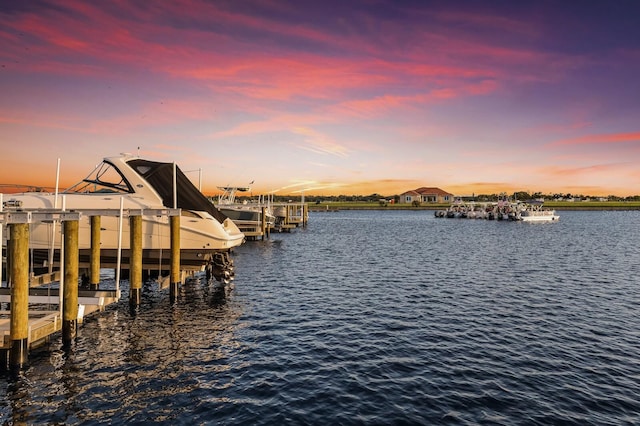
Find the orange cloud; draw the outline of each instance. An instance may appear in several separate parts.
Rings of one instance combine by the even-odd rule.
[[[366,195],[377,193],[386,196],[396,195],[418,187],[422,184],[421,181],[400,179],[382,179],[378,180],[369,180],[349,182],[341,182],[319,181],[304,188],[304,193],[308,195],[333,196],[349,194]],[[289,191],[289,193],[299,193],[303,190],[300,188],[294,191]],[[287,194],[287,191],[282,192]]]
[[[627,168],[633,164],[630,163],[617,163],[613,164],[599,164],[575,167],[548,166],[540,167],[540,174],[548,178],[565,178],[577,176],[600,174],[606,174],[613,171],[618,172]]]

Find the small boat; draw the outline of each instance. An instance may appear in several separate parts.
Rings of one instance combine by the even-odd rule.
[[[548,209],[544,209],[542,201],[534,200],[532,201],[518,203],[516,220],[519,220],[527,222],[546,222],[559,220],[559,215],[556,214],[555,210]]]
[[[105,158],[86,178],[59,194],[48,192],[28,192],[16,194],[4,194],[4,210],[36,210],[59,209],[63,204],[65,209],[75,211],[104,209],[116,210],[122,205],[123,209],[157,209],[176,208],[181,209],[180,224],[180,262],[183,269],[203,270],[209,266],[224,264],[231,264],[229,253],[231,249],[243,243],[245,238],[234,222],[217,209],[193,184],[175,164],[152,161],[128,154]],[[151,270],[169,270],[170,229],[168,217],[142,215],[143,239],[143,268]],[[119,243],[122,242],[122,268],[128,267],[129,229],[128,220],[122,220],[122,234],[118,233],[120,220],[117,216],[102,216],[100,237],[101,247],[101,266],[107,268],[115,265]],[[30,248],[33,252],[34,267],[47,267],[47,261],[54,263],[59,262],[60,236],[55,234],[55,223],[34,223],[30,230]],[[90,218],[81,214],[78,246],[80,253],[80,266],[88,265],[91,245]]]
[[[271,202],[261,197],[254,201],[249,201],[237,202],[236,197],[239,192],[245,193],[250,191],[251,187],[247,186],[240,187],[236,186],[225,186],[223,187],[218,187],[222,192],[217,201],[216,206],[220,211],[232,220],[241,228],[259,227],[262,222],[262,214],[265,213],[265,222],[267,227],[273,227],[275,220],[275,216],[273,212]]]

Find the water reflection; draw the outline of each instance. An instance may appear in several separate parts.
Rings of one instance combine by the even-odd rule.
[[[80,327],[77,340],[67,348],[63,348],[60,337],[54,337],[47,346],[30,354],[30,367],[14,377],[4,377],[5,389],[1,395],[5,405],[0,406],[0,424],[64,423],[69,424],[110,419],[114,423],[136,421],[161,421],[168,422],[180,413],[190,395],[198,394],[201,389],[229,385],[212,383],[208,371],[226,371],[240,343],[235,340],[234,327],[243,307],[234,302],[234,284],[225,286],[198,275],[187,280],[180,288],[177,303],[170,304],[167,290],[160,291],[154,282],[144,282],[141,305],[133,311],[128,309],[127,291],[123,291],[123,299],[102,312],[89,315]]]
[[[16,425],[26,425],[29,418],[29,410],[28,412],[30,398],[29,385],[28,381],[23,373],[21,372],[16,374],[8,372],[5,403],[9,415],[2,415],[3,424],[10,423]]]

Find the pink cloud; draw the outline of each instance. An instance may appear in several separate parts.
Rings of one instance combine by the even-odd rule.
[[[100,9],[99,5],[81,2],[66,4],[73,14],[52,14],[44,17],[28,16],[14,27],[19,30],[27,32],[40,40],[42,53],[52,48],[87,55],[104,63],[113,62],[135,68],[144,68],[167,72],[173,75],[208,79],[237,78],[244,73],[252,73],[247,78],[249,83],[258,80],[270,82],[278,90],[263,89],[252,91],[259,96],[291,97],[283,89],[286,82],[300,88],[327,88],[338,84],[342,87],[361,84],[362,78],[349,78],[350,73],[359,73],[372,80],[369,85],[373,86],[377,80],[398,81],[396,75],[448,78],[495,78],[498,74],[495,66],[478,65],[473,68],[454,66],[464,58],[480,56],[526,64],[533,62],[548,64],[547,57],[533,51],[517,50],[494,46],[482,40],[472,40],[459,35],[452,40],[439,34],[415,30],[416,45],[425,45],[424,40],[437,40],[439,43],[427,43],[425,48],[402,53],[394,52],[394,61],[380,60],[376,63],[362,58],[370,57],[385,58],[389,53],[384,45],[379,46],[370,34],[337,34],[291,23],[284,23],[265,18],[228,11],[210,3],[193,1],[177,3],[166,3],[149,10],[136,7],[127,2],[118,2],[118,16],[111,15]],[[280,48],[263,50],[229,34],[219,33],[195,26],[189,29],[149,23],[152,18],[165,19],[169,16],[179,16],[194,23],[205,22],[213,29],[218,23],[225,28],[242,28],[320,44],[335,52],[363,52],[359,58],[349,55],[340,60],[335,56],[287,53]],[[488,25],[498,18],[443,14],[441,18],[447,20],[481,20]],[[250,49],[255,50],[250,60],[233,56],[240,46],[245,53]],[[294,82],[277,76],[286,74],[295,75],[308,74],[308,79],[300,77]],[[397,31],[403,27],[388,24],[390,32]],[[316,69],[335,70],[319,76]],[[65,74],[74,71],[65,67],[60,72]],[[89,68],[84,70],[98,72],[99,68]],[[457,52],[453,56],[442,52]],[[80,15],[82,20],[71,18]],[[55,52],[45,57],[54,57]],[[347,64],[353,65],[349,71]]]
[[[606,173],[612,171],[619,171],[621,167],[626,167],[626,165],[620,164],[597,164],[595,165],[589,165],[577,167],[546,166],[538,168],[543,176],[554,178],[565,178],[573,176],[580,176],[585,174],[602,173]]]
[[[17,26],[41,40],[41,53],[53,48],[54,52],[44,56],[51,59],[30,64],[30,71],[56,73],[61,75],[104,76],[115,69],[124,78],[126,68],[136,68],[165,73],[177,79],[202,80],[212,90],[263,100],[290,100],[296,97],[337,100],[355,90],[369,89],[389,107],[400,95],[393,93],[398,85],[404,83],[430,93],[433,98],[451,98],[467,93],[472,95],[487,94],[496,89],[496,71],[489,68],[468,68],[436,63],[427,56],[407,56],[405,61],[378,59],[365,59],[367,55],[338,58],[319,54],[287,52],[281,49],[237,55],[233,46],[250,47],[228,36],[196,28],[186,29],[149,24],[142,17],[142,11],[125,2],[120,3],[120,16],[140,22],[130,26],[119,17],[109,15],[95,5],[80,2],[69,5],[76,15],[84,16],[80,23],[65,15],[53,17],[27,17]],[[152,11],[163,16],[176,14],[199,23],[205,15],[209,21],[224,23],[230,28],[249,28],[325,44],[338,51],[375,52],[380,59],[385,57],[374,42],[363,37],[346,37],[299,26],[226,11],[208,3],[194,1],[185,5],[168,3]],[[460,42],[453,41],[439,48],[453,51],[459,50]],[[467,43],[466,49],[477,53],[479,46]],[[371,102],[366,95],[352,102]],[[194,41],[187,45],[166,40]],[[71,54],[81,54],[85,57],[67,58]],[[461,81],[480,78],[482,82]]]
[[[348,157],[349,150],[344,146],[339,144],[334,140],[326,135],[321,133],[316,130],[306,127],[297,126],[292,129],[293,132],[299,135],[303,136],[304,144],[305,145],[295,144],[295,147],[300,147],[315,153],[335,155],[341,157]]]
[[[373,118],[394,111],[400,112],[416,108],[421,105],[449,100],[461,97],[483,95],[496,91],[497,85],[494,81],[483,81],[476,84],[475,83],[465,84],[464,82],[455,86],[441,88],[405,96],[399,95],[385,95],[367,99],[346,100],[336,104],[329,108],[335,116],[342,115],[363,118]]]
[[[596,144],[630,143],[640,142],[640,132],[631,132],[629,133],[599,134],[595,134],[560,140],[551,143],[550,145],[573,145]]]

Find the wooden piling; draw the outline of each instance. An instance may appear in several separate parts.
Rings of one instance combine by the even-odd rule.
[[[267,231],[266,218],[266,207],[262,206],[261,211],[261,231],[262,241],[266,240],[265,239],[265,235]]]
[[[12,240],[10,234],[10,229],[8,230],[9,236],[6,243],[6,275],[5,279],[6,281],[7,287],[11,287],[12,278],[11,274],[12,266]]]
[[[64,344],[69,344],[76,338],[77,332],[78,308],[78,276],[79,254],[78,240],[79,230],[79,221],[75,220],[71,220],[63,222],[64,236],[64,256],[63,307],[62,336]]]
[[[129,272],[130,294],[129,301],[131,307],[136,307],[140,305],[141,301],[142,279],[142,216],[136,215],[138,216],[130,216],[130,238],[129,261]]]
[[[170,248],[171,252],[170,259],[170,299],[171,303],[175,302],[178,292],[178,288],[180,284],[180,216],[170,216]]]
[[[308,218],[308,205],[305,203],[303,203],[302,206],[302,223],[303,227],[306,227],[307,226]]]
[[[91,290],[99,290],[100,274],[100,238],[101,216],[90,216],[91,230],[91,241],[90,264],[90,278],[89,285]]]
[[[12,282],[11,295],[10,334],[11,345],[9,363],[11,368],[23,368],[28,362],[28,327],[29,315],[28,308],[29,286],[29,223],[15,223],[10,225],[10,240],[11,278]]]
[[[286,203],[285,207],[286,215],[285,213],[284,223],[285,227],[288,227],[291,213],[290,205]]]

